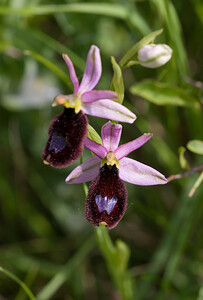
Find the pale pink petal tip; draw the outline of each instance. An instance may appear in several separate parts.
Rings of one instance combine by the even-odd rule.
[[[153,135],[152,133],[146,133],[144,134],[138,138],[132,141],[122,145],[118,147],[115,151],[116,156],[118,160],[119,160],[126,156],[133,151],[139,148],[147,142]]]
[[[159,172],[151,167],[150,167],[135,160],[128,158],[124,157],[126,158],[122,158],[119,162],[119,175],[121,179],[130,183],[138,185],[145,185],[145,186],[149,185],[153,185],[166,184],[167,180],[164,175]]]
[[[74,67],[72,62],[67,54],[62,54],[62,56],[68,67],[71,81],[72,81],[74,88],[74,93],[77,93],[78,92],[79,84],[78,79],[76,75]]]
[[[135,121],[136,117],[137,116],[124,106],[116,102],[111,100],[106,99],[104,100],[99,100],[93,103],[83,103],[82,108],[85,114],[88,114],[94,116],[108,119],[121,122],[132,123]]]
[[[66,183],[68,184],[79,183],[90,181],[92,181],[99,173],[100,166],[101,162],[101,159],[95,156],[90,158],[83,163],[77,167],[70,173],[66,179]]]
[[[101,60],[100,53],[100,49],[96,46],[92,45],[88,53],[86,67],[78,92],[82,93],[82,94],[88,91],[91,91],[97,84],[101,76],[102,70]]]

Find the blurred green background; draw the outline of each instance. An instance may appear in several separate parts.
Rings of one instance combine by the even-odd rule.
[[[84,207],[85,196],[82,185],[66,185],[64,181],[69,172],[80,163],[80,159],[66,169],[55,169],[43,164],[41,158],[41,153],[46,141],[50,122],[61,111],[60,107],[52,108],[51,103],[58,93],[71,93],[67,68],[61,56],[62,53],[68,53],[73,62],[80,80],[85,67],[86,56],[91,45],[95,43],[101,50],[103,73],[97,89],[109,89],[113,73],[110,58],[113,55],[118,62],[129,49],[144,36],[153,31],[163,27],[164,31],[155,41],[169,44],[173,49],[173,59],[164,66],[156,70],[135,66],[124,70],[125,94],[124,104],[139,116],[133,125],[123,124],[122,143],[132,140],[145,132],[153,132],[154,137],[144,146],[129,156],[157,169],[168,177],[172,174],[183,172],[179,163],[179,146],[185,146],[190,139],[202,139],[202,88],[203,18],[203,4],[200,0],[176,1],[160,0],[136,1],[132,0],[108,1],[98,3],[81,1],[0,0],[0,178],[0,265],[23,281],[39,299],[71,299],[121,299],[113,283],[94,237],[94,228],[85,220]],[[121,239],[128,245],[130,253],[129,268],[133,278],[134,299],[203,299],[203,189],[201,185],[191,199],[188,194],[199,175],[194,174],[163,186],[144,187],[127,184],[128,194],[128,207],[124,217],[115,229],[109,231],[113,241]],[[130,86],[141,83],[146,79],[152,79],[183,91],[183,105],[157,105],[130,92]],[[27,297],[22,288],[2,271],[0,277],[0,300],[8,299],[23,300]],[[191,167],[201,164],[201,156],[186,150],[186,157]],[[88,116],[89,122],[99,133],[106,120]],[[195,101],[190,106],[184,98],[186,94]],[[85,149],[83,159],[90,157],[90,153]]]

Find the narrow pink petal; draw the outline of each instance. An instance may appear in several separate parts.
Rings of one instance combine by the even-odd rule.
[[[90,181],[94,179],[99,173],[100,166],[101,162],[101,159],[95,156],[90,158],[83,163],[77,167],[70,173],[66,179],[66,183],[71,184],[76,183],[80,183]]]
[[[79,84],[78,79],[76,75],[74,67],[72,62],[67,54],[63,54],[62,56],[68,67],[71,81],[72,81],[74,88],[74,93],[77,93],[78,92]]]
[[[114,101],[106,99],[102,100],[99,100],[95,102],[91,103],[83,103],[82,108],[83,112],[90,115],[99,117],[113,120],[123,122],[132,123],[135,121],[136,117],[131,111],[124,106]]]
[[[90,49],[88,54],[86,68],[78,91],[81,93],[88,92],[86,91],[91,91],[97,84],[101,76],[102,70],[101,60],[100,53],[100,49],[97,47],[93,45],[92,45]]]
[[[94,153],[95,155],[101,159],[102,159],[106,156],[107,152],[107,150],[103,145],[99,144],[92,140],[88,138],[86,138],[84,144],[84,146]]]
[[[117,148],[119,144],[122,130],[122,125],[113,123],[110,121],[103,125],[101,132],[101,135],[103,144],[106,148],[108,151],[112,151],[114,152]]]
[[[132,141],[127,143],[120,146],[115,150],[116,158],[119,160],[126,156],[133,151],[137,149],[147,142],[153,135],[152,133],[146,133],[144,134],[138,138]]]
[[[84,103],[88,103],[103,99],[117,99],[117,93],[112,91],[106,90],[95,90],[87,92],[86,91],[83,95],[82,93],[82,99]]]
[[[161,174],[161,173],[154,169],[150,167],[135,160],[128,158],[124,157],[126,158],[122,158],[119,162],[119,177],[123,180],[133,184],[140,185],[154,185],[163,184],[167,183],[167,180],[164,175]]]

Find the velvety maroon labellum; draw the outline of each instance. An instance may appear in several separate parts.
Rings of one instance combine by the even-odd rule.
[[[99,174],[90,185],[89,190],[86,201],[86,217],[89,222],[95,226],[99,226],[100,223],[105,224],[109,228],[114,228],[123,216],[125,212],[127,204],[127,191],[125,186],[123,182],[119,177],[119,171],[115,165],[111,166],[105,164],[100,170]]]
[[[84,141],[87,133],[87,127],[88,121],[86,115],[81,111],[76,114],[73,108],[68,108],[70,109],[65,108],[63,112],[54,119],[51,123],[49,129],[49,136],[46,144],[44,149],[42,153],[42,159],[48,164],[54,167],[64,167],[72,163],[82,154]]]

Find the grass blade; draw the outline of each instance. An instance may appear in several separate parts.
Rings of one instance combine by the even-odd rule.
[[[0,272],[1,272],[20,285],[21,287],[25,292],[29,298],[31,300],[36,300],[35,296],[33,294],[24,282],[22,281],[15,275],[9,271],[5,269],[0,266]]]
[[[93,237],[90,237],[76,253],[64,266],[62,270],[53,277],[37,296],[37,300],[46,300],[50,299],[59,288],[65,283],[71,275],[72,272],[77,268],[92,249],[94,246],[94,241]]]

